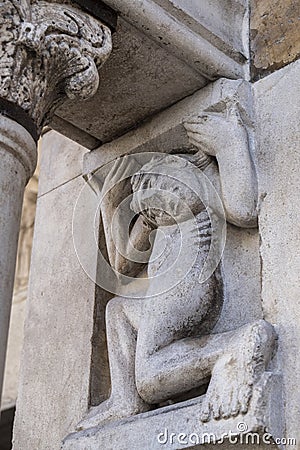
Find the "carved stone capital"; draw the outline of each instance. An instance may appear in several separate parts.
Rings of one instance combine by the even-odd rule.
[[[11,172],[11,180],[18,174],[18,180],[24,180],[19,182],[24,183],[23,189],[25,184],[33,174],[37,163],[37,155],[36,144],[30,135],[24,127],[8,117],[0,114],[0,152],[5,149],[5,153],[9,153],[11,157],[11,166],[7,165],[7,166]],[[22,164],[22,174],[14,167],[15,161]],[[0,173],[0,184],[1,182],[1,175],[4,175]]]
[[[77,98],[86,99],[95,94],[99,84],[98,70],[108,57],[112,48],[110,29],[75,6],[69,1],[59,2],[55,1],[21,0],[3,0],[0,4],[0,97],[8,104],[15,104],[17,109],[25,111],[36,127],[37,135],[42,127],[50,121],[55,109],[59,106],[68,98],[73,99]]]

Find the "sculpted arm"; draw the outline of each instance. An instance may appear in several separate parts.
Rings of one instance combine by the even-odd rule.
[[[109,261],[112,267],[119,273],[125,275],[134,277],[142,271],[147,263],[147,255],[149,252],[150,243],[149,238],[152,229],[145,224],[141,216],[135,217],[130,208],[131,184],[131,175],[133,171],[134,160],[130,158],[124,157],[117,160],[105,180],[102,190],[101,212],[103,223]]]
[[[257,227],[257,184],[254,167],[250,156],[249,147],[248,134],[240,116],[236,106],[232,106],[228,112],[227,117],[214,113],[200,116],[193,119],[185,124],[186,129],[191,143],[199,149],[199,153],[213,156],[217,159],[212,161],[204,171],[204,172],[211,180],[222,198],[227,220],[231,223],[240,227]]]

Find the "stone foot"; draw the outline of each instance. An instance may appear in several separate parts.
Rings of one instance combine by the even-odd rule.
[[[212,419],[227,419],[238,415],[247,413],[255,384],[258,382],[265,370],[272,356],[276,335],[273,327],[268,323],[262,320],[250,325],[243,327],[236,332],[228,346],[229,348],[217,361],[212,372],[211,380],[205,397],[202,405],[201,418],[201,422],[207,422]]]
[[[112,397],[102,403],[98,406],[91,408],[88,414],[76,427],[76,431],[80,431],[94,427],[104,425],[110,422],[120,420],[149,410],[151,407],[141,400],[131,404],[131,403],[125,401],[115,400]]]

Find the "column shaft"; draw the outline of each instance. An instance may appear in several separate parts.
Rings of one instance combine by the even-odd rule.
[[[36,145],[33,139],[24,128],[14,121],[3,116],[0,116],[0,393],[2,392],[2,388],[9,324],[14,281],[16,259],[18,238],[24,191],[25,186],[35,167],[36,161]]]

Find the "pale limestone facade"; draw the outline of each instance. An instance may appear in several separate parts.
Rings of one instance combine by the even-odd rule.
[[[82,2],[35,1],[16,6],[14,1],[9,2],[10,25],[21,38],[12,56],[25,58],[34,72],[40,63],[30,48],[47,61],[50,50],[49,31],[57,42],[56,55],[42,77],[41,87],[46,103],[26,72],[22,73],[31,89],[29,98],[17,97],[21,76],[11,59],[13,85],[9,86],[7,77],[1,78],[0,95],[5,101],[1,116],[3,165],[0,174],[6,229],[1,230],[0,269],[9,282],[0,286],[1,303],[2,363],[5,350],[23,188],[35,165],[35,140],[46,122],[59,131],[47,131],[41,140],[41,155],[36,217],[33,212],[36,185],[32,189],[21,227],[8,358],[3,401],[4,408],[15,403],[18,356],[13,354],[20,346],[24,298],[19,318],[14,319],[19,296],[26,292],[33,220],[35,224],[13,445],[14,450],[160,449],[203,448],[201,438],[210,433],[223,449],[232,448],[231,433],[239,440],[236,448],[280,448],[300,448],[297,340],[300,334],[298,265],[299,129],[299,60],[256,81],[251,80],[249,5],[246,0],[229,1],[225,8],[216,0],[204,6],[195,1],[143,0],[140,10],[132,1],[107,0],[81,11]],[[152,171],[154,166],[166,176],[176,176],[179,183],[191,183],[196,169],[213,183],[200,188],[200,204],[183,194],[197,217],[201,202],[210,215],[206,231],[211,237],[202,263],[211,269],[201,286],[189,284],[188,270],[179,288],[170,285],[189,264],[198,244],[188,238],[178,259],[178,268],[159,281],[150,258],[141,262],[138,270],[127,262],[130,258],[119,217],[113,236],[109,232],[116,200],[113,193],[106,206],[99,202],[111,180],[116,184],[117,174],[131,178],[135,213],[149,220],[151,233],[157,229],[152,256],[163,247],[159,232],[172,244],[162,255],[178,250],[171,222],[159,222],[158,208],[175,215],[185,231],[188,227],[185,215],[170,197],[139,196],[133,180],[136,176],[141,184],[146,169]],[[134,232],[134,225],[129,227],[139,251],[145,251],[142,241],[143,227]],[[135,278],[128,283],[116,281],[106,267],[112,267],[122,276]],[[170,183],[161,182],[161,173],[149,188],[160,186],[170,194]],[[199,307],[192,308],[192,289],[199,289]],[[7,174],[18,171],[19,185],[11,185]],[[136,300],[144,305],[148,295],[154,296],[142,310],[141,319]],[[26,114],[17,115],[11,105],[18,105]],[[119,201],[130,186],[124,184],[118,195]],[[10,46],[14,42],[3,39],[3,52]],[[56,22],[47,28],[46,13]],[[72,99],[76,95],[90,98],[84,102]],[[167,157],[156,164],[158,153]],[[106,60],[98,78],[96,70]],[[62,80],[68,100],[61,92]],[[197,277],[204,267],[196,266]],[[215,265],[209,249],[214,248]],[[26,16],[27,28],[21,23]]]

